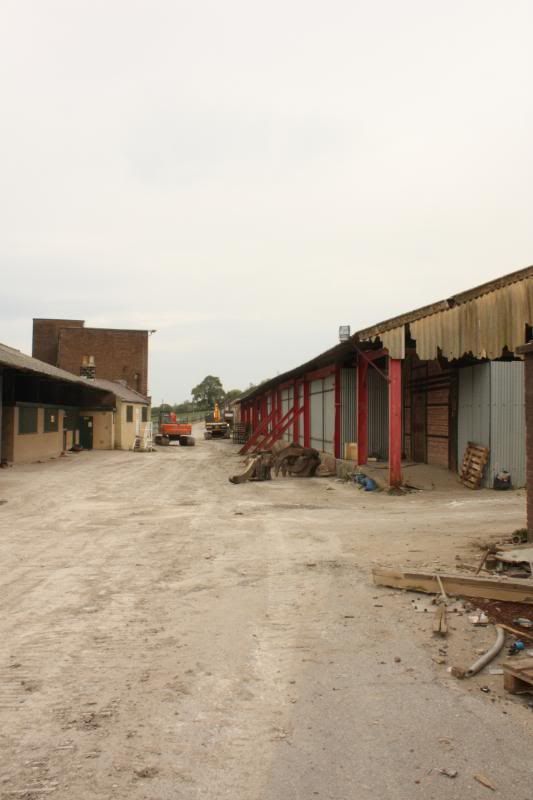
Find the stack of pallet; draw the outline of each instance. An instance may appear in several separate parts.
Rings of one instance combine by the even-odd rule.
[[[247,441],[248,437],[247,425],[243,422],[235,422],[233,426],[233,442],[239,444],[243,444]]]
[[[489,457],[489,449],[469,441],[465,452],[460,472],[460,479],[463,484],[469,488],[474,489],[479,488],[483,477],[483,473]]]

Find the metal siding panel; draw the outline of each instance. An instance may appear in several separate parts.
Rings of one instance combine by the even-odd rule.
[[[322,384],[322,381],[313,381],[311,385],[312,392],[310,396],[310,428],[311,446],[319,450],[323,450],[323,390],[317,391],[316,383]]]
[[[388,398],[388,384],[376,370],[371,367],[368,370],[368,454],[386,460],[388,456],[388,423],[389,419]]]
[[[357,438],[357,427],[356,420],[357,416],[356,405],[356,368],[341,369],[341,456],[344,457],[345,444],[351,442],[356,442]]]
[[[525,441],[526,437],[524,381],[524,362],[492,362],[490,372],[491,397],[490,410],[491,414],[490,459],[487,472],[487,485],[492,487],[494,478],[499,471],[506,470],[510,473],[513,486],[517,488],[526,485],[526,458]]]
[[[458,423],[458,464],[460,469],[468,441],[469,440],[486,447],[490,447],[490,364],[482,364],[471,367],[459,369]]]
[[[323,394],[323,450],[328,453],[334,455],[334,439],[335,417],[335,403],[334,380],[334,376],[332,376],[331,388],[326,388],[328,384],[329,379],[325,378],[325,390]]]

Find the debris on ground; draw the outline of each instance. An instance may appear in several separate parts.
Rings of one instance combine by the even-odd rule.
[[[442,768],[441,768],[437,771],[441,774],[453,779],[457,777],[458,773],[458,771],[454,769]]]
[[[446,613],[446,607],[444,604],[436,607],[434,620],[433,625],[433,633],[442,636],[447,636],[448,632],[448,627]]]
[[[461,679],[472,677],[478,673],[493,660],[501,651],[505,644],[505,632],[501,627],[496,627],[496,639],[491,647],[484,653],[466,670],[460,667],[452,667],[451,671],[454,677]]]
[[[313,477],[321,463],[320,453],[315,449],[304,447],[295,444],[291,444],[276,454],[273,464],[276,477],[281,470],[282,476],[309,477]]]
[[[469,621],[476,626],[484,626],[488,625],[489,621],[488,616],[484,612],[479,609],[477,609],[475,613],[468,616]]]
[[[381,567],[374,567],[372,573],[374,584],[404,590],[435,594],[441,591],[441,585],[445,587],[446,592],[451,595],[490,599],[528,604],[533,604],[533,585],[519,580],[506,579],[497,577],[476,577],[457,574],[415,571],[403,569],[393,569]]]
[[[474,489],[479,489],[483,476],[484,470],[489,458],[489,448],[478,445],[472,442],[468,442],[464,455],[462,465],[460,471],[460,480],[467,488]]]
[[[527,578],[533,576],[533,545],[519,545],[514,548],[509,548],[503,547],[497,550],[494,555],[496,570],[499,572],[504,572],[518,578],[521,577]]]
[[[243,471],[230,477],[229,481],[234,484],[240,484],[249,481],[263,481],[271,479],[272,460],[272,454],[261,454],[249,459],[245,462]]]
[[[493,791],[496,791],[496,788],[490,781],[487,777],[480,773],[473,776],[476,781],[487,788]]]

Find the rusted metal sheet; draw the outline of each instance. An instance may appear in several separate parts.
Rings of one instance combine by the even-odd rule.
[[[420,359],[429,360],[437,358],[439,349],[443,356],[451,360],[460,358],[464,355],[470,353],[477,358],[495,359],[500,357],[505,346],[513,353],[524,342],[525,326],[533,323],[533,281],[524,280],[500,288],[488,294],[473,298],[465,303],[412,322],[410,328],[412,338],[416,340],[416,350]]]

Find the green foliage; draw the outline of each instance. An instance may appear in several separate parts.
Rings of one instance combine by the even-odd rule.
[[[225,404],[229,404],[230,403],[237,398],[242,394],[241,390],[235,389],[233,389],[228,391],[225,395],[224,400]]]
[[[242,390],[234,389],[225,392],[221,381],[217,376],[207,375],[202,382],[191,390],[192,400],[187,400],[180,403],[169,404],[163,403],[159,406],[152,406],[152,417],[154,421],[158,420],[161,411],[165,413],[174,411],[178,417],[184,421],[194,421],[213,411],[215,402],[222,406],[231,402],[242,394]]]
[[[197,406],[213,408],[216,402],[221,403],[224,401],[225,394],[221,380],[217,376],[207,375],[203,381],[191,390],[193,401]]]

